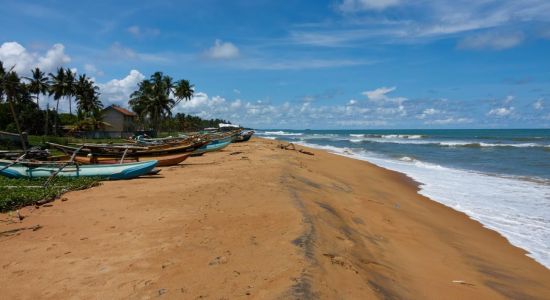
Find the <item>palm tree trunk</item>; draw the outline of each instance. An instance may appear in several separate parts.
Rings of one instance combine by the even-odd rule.
[[[68,98],[69,104],[70,115],[72,115],[71,102],[71,97],[70,96],[66,97]]]
[[[54,120],[54,126],[53,130],[55,137],[57,134],[57,127],[58,111],[59,104],[59,100],[58,98],[56,105],[56,114]]]
[[[12,115],[13,116],[16,127],[17,130],[20,138],[20,140],[22,147],[23,150],[26,150],[26,145],[24,141],[19,123],[13,104],[13,101],[11,97],[9,99],[9,104]]]
[[[47,104],[46,109],[45,126],[45,130],[44,135],[46,136],[48,135],[49,127],[49,98]]]
[[[40,110],[39,101],[39,93],[37,93],[36,96],[36,101],[38,108],[38,110]]]

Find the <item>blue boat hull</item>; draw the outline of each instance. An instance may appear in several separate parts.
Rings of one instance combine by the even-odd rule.
[[[152,171],[157,164],[157,160],[152,161],[106,165],[69,165],[62,169],[56,176],[75,177],[99,177],[112,180],[129,179],[148,174]],[[30,178],[49,177],[60,169],[60,164],[45,164],[30,166],[30,164],[18,163],[0,171],[0,175],[12,178]],[[0,160],[0,169],[10,164],[12,161]]]

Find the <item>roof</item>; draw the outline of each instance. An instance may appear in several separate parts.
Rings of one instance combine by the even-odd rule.
[[[115,105],[108,106],[110,107],[105,108],[105,110],[111,108],[119,112],[124,115],[133,117],[137,116],[137,114],[126,109]]]
[[[219,123],[218,127],[219,126],[221,128],[229,127],[232,128],[237,128],[241,127],[239,125],[229,124]]]

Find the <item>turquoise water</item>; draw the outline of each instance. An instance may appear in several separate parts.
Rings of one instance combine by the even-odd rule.
[[[276,130],[258,130],[257,135],[287,141],[323,149],[360,160],[366,160],[386,168],[404,173],[421,184],[421,194],[455,209],[464,212],[487,227],[499,232],[513,244],[528,251],[530,256],[550,269],[550,129],[481,130]]]

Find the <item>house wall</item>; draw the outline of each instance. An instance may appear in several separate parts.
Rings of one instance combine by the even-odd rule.
[[[105,128],[105,131],[120,131],[118,132],[124,131],[124,115],[117,111],[113,109],[108,109],[103,112],[103,121],[108,123],[112,126],[110,127]]]
[[[128,116],[124,116],[124,126],[123,131],[132,131],[136,130],[135,119],[134,117]]]

